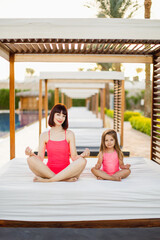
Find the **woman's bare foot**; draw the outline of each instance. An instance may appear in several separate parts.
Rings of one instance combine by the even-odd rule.
[[[40,176],[35,176],[33,180],[35,182],[44,182],[45,181],[44,178],[38,177]]]
[[[105,180],[101,177],[97,177],[97,180]]]
[[[73,177],[68,179],[64,180],[67,182],[75,182],[79,179],[77,177]]]

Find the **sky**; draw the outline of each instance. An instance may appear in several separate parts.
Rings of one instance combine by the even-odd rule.
[[[0,18],[96,18],[96,8],[88,8],[84,6],[89,2],[94,4],[94,0],[32,0],[26,0],[28,1],[20,0],[0,0],[0,8],[1,12],[0,14]],[[15,63],[15,77],[16,81],[20,82],[24,81],[25,73],[25,68],[33,68],[35,71],[35,75],[39,75],[39,71],[76,71],[80,68],[84,68],[86,70],[95,66],[95,64],[81,63],[20,63]],[[9,74],[9,63],[0,57],[0,80],[8,79]],[[136,75],[136,68],[144,68],[144,64],[124,64],[123,68],[124,70],[125,76]],[[160,19],[160,0],[152,0],[151,19]],[[144,8],[143,6],[144,0],[137,0],[141,7],[133,17],[135,18],[142,19],[144,18]],[[144,78],[144,71],[140,75],[141,78]]]

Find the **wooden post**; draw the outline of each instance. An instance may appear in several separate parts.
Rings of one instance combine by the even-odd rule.
[[[85,102],[85,107],[87,108],[88,97],[87,99],[86,97]]]
[[[101,118],[103,121],[103,127],[105,127],[105,113],[104,115],[105,107],[105,89],[101,89],[101,93],[100,91],[101,95],[101,99],[100,97],[101,103],[100,102],[101,107]]]
[[[61,103],[64,104],[64,93],[61,93]]]
[[[96,92],[93,97],[94,109],[94,114],[96,114]]]
[[[99,101],[98,96],[99,98],[98,93],[96,93],[96,104],[95,102],[96,108],[96,116],[98,119],[98,111]]]
[[[55,88],[54,104],[55,104],[55,105],[59,103],[59,88]]]
[[[42,80],[40,80],[39,83],[39,136],[41,133],[41,127],[42,113]]]
[[[92,106],[92,113],[94,113],[94,96],[93,94],[91,98]]]
[[[72,98],[70,98],[70,109],[72,106]]]
[[[15,87],[14,70],[14,54],[11,54],[10,57],[10,90],[9,94],[10,98],[9,100],[10,104],[10,159],[16,158],[15,157]]]
[[[123,147],[123,139],[124,125],[124,113],[125,99],[125,95],[124,84],[124,80],[122,80],[121,83],[121,147]]]
[[[109,87],[109,83],[106,83],[105,86],[105,96],[106,94],[105,100],[106,104],[105,104],[107,109],[110,109],[110,96]]]
[[[45,115],[46,125],[46,129],[48,126],[48,120],[47,122],[48,114],[48,81],[46,78],[45,83]]]

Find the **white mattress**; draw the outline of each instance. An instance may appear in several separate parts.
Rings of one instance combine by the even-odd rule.
[[[132,172],[130,176],[120,182],[106,181],[102,181],[98,180],[91,174],[90,169],[95,163],[97,159],[88,159],[88,163],[84,172],[78,181],[71,183],[67,182],[47,183],[37,183],[33,182],[33,176],[28,167],[25,159],[14,159],[1,169],[0,176],[0,219],[9,220],[40,221],[71,221],[94,220],[111,220],[130,219],[153,218],[160,218],[160,166],[149,160],[142,158],[126,158],[124,162],[133,164],[131,168]]]

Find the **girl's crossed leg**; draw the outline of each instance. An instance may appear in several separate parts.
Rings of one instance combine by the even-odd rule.
[[[125,169],[119,170],[119,171],[112,175],[107,174],[106,172],[99,169],[96,169],[94,166],[91,170],[92,173],[96,176],[98,180],[107,180],[118,181],[122,181],[120,180],[129,176],[131,172],[130,169]]]

